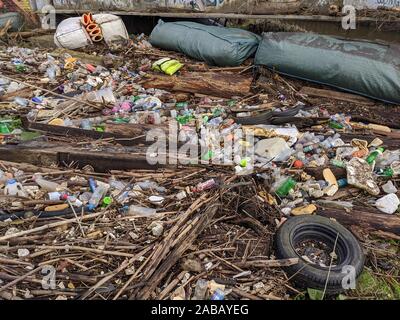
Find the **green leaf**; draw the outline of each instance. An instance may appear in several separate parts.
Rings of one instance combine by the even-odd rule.
[[[323,300],[324,295],[323,292],[323,291],[315,289],[309,288],[307,290],[309,296],[311,300]]]

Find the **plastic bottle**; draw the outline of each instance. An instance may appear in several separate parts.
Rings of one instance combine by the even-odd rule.
[[[193,298],[191,299],[194,300],[204,300],[207,292],[208,286],[208,281],[204,279],[199,279],[196,284],[196,286]]]
[[[13,102],[18,105],[22,107],[27,107],[29,103],[29,100],[26,99],[21,97],[15,97]]]
[[[193,190],[193,192],[200,192],[211,189],[217,185],[216,181],[214,179],[210,179],[205,182],[199,183]]]
[[[5,172],[0,169],[0,185],[2,184],[6,184],[4,183],[8,180],[6,176]]]
[[[82,119],[81,124],[81,128],[85,130],[92,130],[92,125],[89,119]]]
[[[120,181],[115,179],[116,178],[111,177],[109,180],[110,187],[113,189],[119,190],[121,191],[125,189],[126,185],[126,184]]]
[[[153,181],[145,180],[147,181],[139,182],[136,184],[143,190],[151,190],[153,189],[157,191],[158,192],[162,193],[166,192],[166,188],[162,187],[163,186],[158,186],[158,184]]]
[[[97,184],[95,179],[91,177],[88,180],[89,186],[92,193],[94,192],[97,187]]]
[[[0,134],[9,134],[10,132],[10,131],[6,123],[1,123],[0,121]]]
[[[211,300],[223,300],[225,299],[225,295],[224,291],[220,290],[222,289],[217,289],[214,293],[211,298]]]
[[[280,197],[286,197],[289,193],[296,185],[296,181],[291,178],[289,178],[276,190],[276,194]]]
[[[389,178],[394,176],[394,171],[393,169],[389,167],[389,168],[384,169],[383,171],[383,175],[384,177],[388,177]]]
[[[343,129],[344,127],[345,126],[340,123],[336,121],[330,121],[329,124],[330,128],[337,129]]]
[[[27,67],[25,65],[21,64],[18,64],[15,66],[15,70],[20,73],[25,73],[27,71]]]
[[[346,165],[343,161],[335,159],[332,159],[330,162],[332,165],[340,168],[345,168],[346,166]]]
[[[146,217],[155,215],[157,213],[156,209],[155,209],[144,207],[134,205],[130,205],[128,211],[128,215],[135,215],[144,216]]]
[[[382,155],[382,153],[386,150],[382,147],[380,147],[374,151],[368,156],[366,160],[368,164],[372,164],[378,157],[378,156]]]
[[[309,146],[304,147],[303,152],[305,153],[312,152],[310,151],[314,150],[314,146],[313,145],[309,145]]]
[[[48,195],[49,200],[52,201],[57,201],[61,199],[62,195],[60,192],[49,192]]]
[[[43,179],[44,178],[40,175],[37,174],[33,176],[33,180],[43,189],[49,192],[54,192],[59,190],[63,188],[57,183]]]
[[[61,195],[60,199],[63,200],[70,202],[73,206],[77,207],[81,207],[83,205],[82,201],[80,201],[77,197],[72,195],[72,196],[65,193]]]
[[[105,184],[99,184],[93,193],[88,203],[88,209],[91,211],[98,207],[98,206],[100,202],[106,194],[109,188],[109,185]]]
[[[24,189],[22,185],[14,179],[8,179],[6,185],[4,189],[4,195],[14,196],[27,197],[29,197],[28,196]]]
[[[46,70],[46,77],[47,77],[52,81],[56,79],[56,76],[57,70],[56,66],[52,65],[50,65]]]

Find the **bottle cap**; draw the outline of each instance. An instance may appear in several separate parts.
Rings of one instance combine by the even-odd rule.
[[[108,197],[104,197],[103,202],[105,205],[110,205],[112,202],[112,198],[107,196]]]

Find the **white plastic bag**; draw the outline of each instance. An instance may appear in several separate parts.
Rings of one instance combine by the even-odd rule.
[[[91,39],[85,29],[81,24],[81,17],[75,17],[73,18],[69,18],[61,22],[57,28],[54,38],[55,43],[58,47],[63,48],[71,49],[71,50],[84,47],[92,43]]]
[[[106,43],[108,44],[114,41],[129,39],[129,35],[126,28],[124,23],[120,17],[115,15],[109,14],[97,14],[93,16],[94,21],[99,25],[102,30],[103,36]]]

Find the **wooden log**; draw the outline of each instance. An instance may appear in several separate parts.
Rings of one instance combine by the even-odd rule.
[[[299,93],[302,94],[309,96],[316,97],[320,97],[332,99],[336,100],[349,102],[357,104],[369,105],[373,105],[376,103],[372,100],[358,95],[331,90],[321,89],[310,87],[303,87],[300,91]]]
[[[252,77],[233,73],[223,72],[192,72],[190,73],[185,73],[175,76],[170,76],[159,74],[152,74],[149,78],[142,81],[141,83],[145,89],[156,88],[174,92],[197,93],[209,95],[217,97],[230,98],[234,96],[243,96],[249,94],[252,81]]]
[[[348,143],[353,139],[357,139],[368,140],[366,141],[371,142],[376,138],[380,138],[384,143],[384,144],[388,149],[393,150],[397,150],[400,143],[400,136],[399,138],[397,132],[393,132],[384,134],[382,132],[374,134],[369,134],[367,130],[366,132],[358,133],[357,132],[351,133],[341,133],[341,138],[342,138],[344,142]]]
[[[165,126],[148,125],[116,124],[107,123],[106,125],[105,132],[100,132],[93,130],[86,130],[78,128],[45,124],[41,123],[29,122],[25,119],[23,119],[23,126],[27,129],[60,136],[75,137],[85,137],[98,140],[110,138],[125,146],[133,146],[147,143],[146,138],[147,131],[157,128],[164,130],[165,134],[168,135],[168,128]]]
[[[289,258],[291,259],[273,260],[252,260],[244,262],[240,262],[236,263],[237,266],[243,268],[252,268],[250,267],[259,268],[263,268],[284,267],[291,266],[297,264],[298,264],[299,260],[298,258]]]
[[[361,229],[365,232],[383,236],[387,238],[399,239],[400,235],[400,217],[396,215],[392,215],[356,210],[347,211],[338,209],[331,208],[326,210],[318,209],[317,213],[322,216],[336,219],[340,223],[348,227],[354,227]]]
[[[136,148],[137,152],[122,153],[96,152],[73,148],[66,145],[52,146],[44,145],[40,148],[23,147],[10,145],[11,146],[0,146],[0,160],[21,163],[26,163],[41,166],[50,167],[55,164],[62,166],[67,166],[73,163],[78,168],[82,168],[88,165],[92,166],[96,172],[107,172],[112,169],[119,170],[144,169],[155,169],[169,165],[158,164],[154,165],[149,164],[146,158],[146,148]]]

